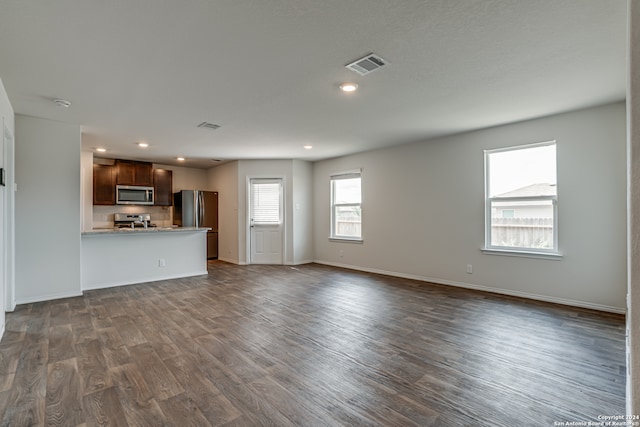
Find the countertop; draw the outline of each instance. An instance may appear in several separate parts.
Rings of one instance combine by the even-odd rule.
[[[164,233],[187,232],[205,232],[211,230],[211,228],[203,227],[150,227],[146,228],[140,227],[135,228],[97,228],[87,231],[83,231],[81,235],[103,235],[107,234],[120,235],[152,233]]]

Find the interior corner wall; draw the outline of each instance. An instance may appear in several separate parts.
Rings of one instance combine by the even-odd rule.
[[[80,145],[81,135],[79,126],[16,114],[15,154],[17,191],[16,196],[16,298],[17,304],[81,295],[80,267],[81,207],[81,172]]]
[[[239,264],[239,251],[238,244],[239,240],[238,225],[238,161],[233,161],[208,169],[208,184],[207,189],[213,191],[217,191],[219,199],[219,259],[230,263]]]
[[[311,162],[299,160],[293,160],[293,190],[292,194],[293,216],[293,264],[301,264],[313,262],[313,165]]]
[[[627,359],[626,384],[626,415],[636,415],[640,413],[640,56],[639,52],[640,44],[640,5],[637,1],[631,0],[628,3],[628,38],[627,113],[627,156],[628,226],[628,242],[627,313],[626,319],[627,331],[626,353]]]
[[[403,145],[314,163],[314,249],[317,262],[441,283],[624,313],[626,286],[626,144],[625,106],[623,102],[413,144]],[[546,141],[557,140],[557,156],[559,211],[559,247],[564,256],[561,260],[553,260],[483,254],[484,232],[484,150]],[[363,243],[329,241],[330,209],[328,209],[331,173],[362,168],[362,199]],[[466,274],[467,264],[473,265],[473,274]]]

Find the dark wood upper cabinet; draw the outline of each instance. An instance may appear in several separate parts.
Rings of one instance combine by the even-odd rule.
[[[113,165],[93,164],[93,205],[116,205],[116,200],[115,186],[116,184],[116,167]]]
[[[153,169],[154,189],[154,196],[155,198],[154,205],[159,206],[172,206],[172,170],[157,169]]]
[[[149,187],[153,186],[153,170],[152,163],[135,161],[121,160],[116,160],[115,164],[117,171],[116,185],[126,185],[145,186]]]

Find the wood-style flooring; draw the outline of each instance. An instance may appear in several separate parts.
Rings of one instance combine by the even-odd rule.
[[[209,275],[87,292],[81,297],[24,305],[7,314],[6,331],[0,345],[0,426],[8,426],[394,426],[553,426],[555,422],[597,420],[599,415],[625,414],[624,317],[620,316],[312,264],[301,266],[237,266],[221,262],[210,262]]]

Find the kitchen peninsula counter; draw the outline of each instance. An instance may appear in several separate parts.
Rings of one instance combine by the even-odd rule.
[[[108,228],[87,230],[81,233],[81,280],[82,290],[89,290],[201,275],[207,275],[207,232],[210,228],[192,227],[150,227],[146,229],[142,228],[124,229]]]
[[[145,228],[141,227],[131,228],[115,228],[95,228],[94,229],[82,232],[82,236],[93,235],[100,235],[111,234],[122,235],[142,233],[179,232],[205,232],[211,230],[211,228],[195,227],[151,227]]]

